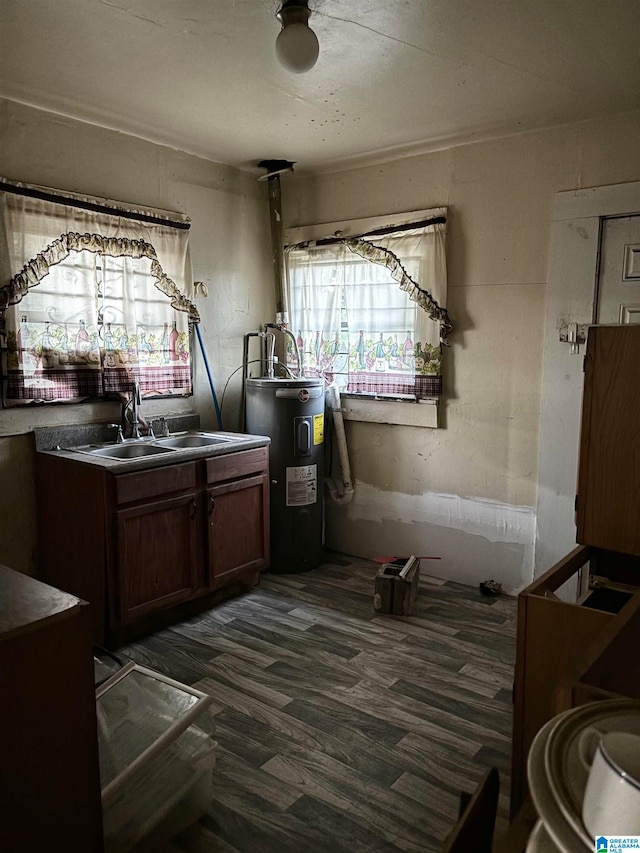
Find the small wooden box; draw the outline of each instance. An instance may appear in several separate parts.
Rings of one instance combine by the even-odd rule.
[[[416,557],[412,556],[405,560],[397,560],[392,563],[385,563],[378,572],[375,579],[374,596],[374,611],[379,612],[400,615],[409,615],[414,603],[418,589],[420,560]]]

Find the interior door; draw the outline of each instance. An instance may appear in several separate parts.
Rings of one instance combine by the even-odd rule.
[[[599,283],[596,313],[598,324],[640,324],[640,215],[604,219],[603,224]]]

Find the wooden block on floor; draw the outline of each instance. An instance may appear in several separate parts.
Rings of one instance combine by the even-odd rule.
[[[412,556],[403,562],[385,563],[378,572],[375,579],[374,598],[374,611],[398,615],[409,615],[414,604],[418,589],[420,560],[416,557]]]

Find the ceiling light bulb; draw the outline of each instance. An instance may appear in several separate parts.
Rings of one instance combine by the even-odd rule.
[[[288,70],[294,73],[302,73],[308,71],[315,65],[319,55],[319,43],[315,34],[308,25],[308,20],[310,13],[305,0],[286,0],[277,16],[282,24],[282,29],[276,40],[276,54],[280,63]]]
[[[315,65],[319,55],[319,42],[314,32],[305,23],[293,23],[282,29],[276,40],[276,54],[281,64],[288,70],[295,73],[302,73],[308,71]]]

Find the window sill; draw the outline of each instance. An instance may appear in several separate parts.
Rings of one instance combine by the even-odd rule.
[[[438,402],[429,400],[418,403],[414,402],[365,398],[341,395],[341,407],[344,420],[388,424],[433,428],[438,428]]]

